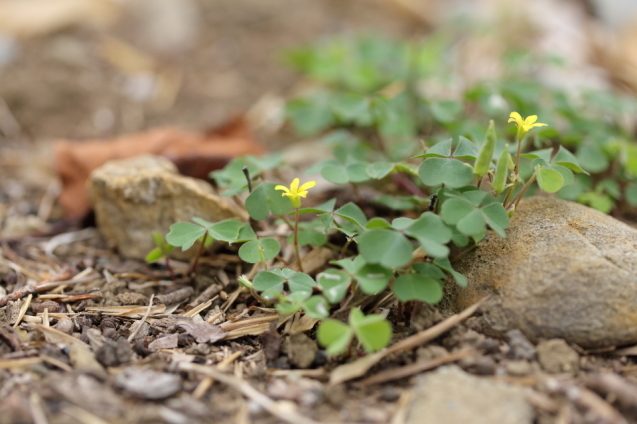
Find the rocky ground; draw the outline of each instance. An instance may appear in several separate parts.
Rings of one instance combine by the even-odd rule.
[[[139,246],[131,239],[114,243],[90,225],[70,227],[58,203],[48,139],[109,137],[166,124],[197,130],[223,122],[253,106],[267,92],[276,97],[293,91],[298,81],[272,59],[273,51],[337,31],[378,28],[400,36],[428,29],[405,10],[379,1],[235,1],[187,2],[175,11],[169,2],[159,13],[178,17],[177,22],[160,28],[177,48],[152,45],[157,28],[145,23],[146,10],[125,12],[126,19],[107,30],[71,25],[22,35],[17,54],[0,42],[0,193],[0,423],[283,423],[556,423],[637,423],[637,352],[633,316],[635,308],[636,231],[588,210],[560,208],[559,203],[540,198],[527,216],[519,212],[520,225],[504,246],[495,238],[467,257],[464,272],[483,282],[441,307],[421,306],[407,314],[379,298],[377,303],[388,311],[396,334],[388,351],[366,357],[355,348],[347,358],[329,358],[315,340],[315,321],[299,316],[281,317],[238,288],[235,277],[249,271],[230,247],[204,256],[194,282],[184,276],[189,264],[173,260],[174,280],[163,265],[148,265],[125,249]],[[510,252],[505,262],[516,265],[515,278],[503,277],[504,267],[494,261],[493,249]],[[180,84],[179,95],[146,89],[149,80]],[[548,298],[538,288],[555,280],[563,281]],[[267,137],[268,147],[283,145],[285,135]],[[134,46],[133,53],[105,36],[100,31]],[[484,276],[471,267],[482,262],[492,266]],[[499,293],[478,307],[484,294]],[[549,228],[540,218],[551,211]],[[200,36],[188,35],[194,27]]]

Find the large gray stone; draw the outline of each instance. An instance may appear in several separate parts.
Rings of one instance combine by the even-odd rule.
[[[172,162],[162,157],[150,155],[144,155],[131,158],[111,161],[92,172],[89,182],[89,194],[94,207],[99,230],[118,250],[121,255],[129,258],[142,259],[154,248],[151,237],[152,231],[158,231],[163,234],[167,233],[171,224],[181,221],[191,221],[192,217],[200,217],[213,223],[228,218],[238,217],[245,219],[245,214],[235,208],[226,199],[214,194],[211,186],[202,180],[181,176]]]
[[[460,310],[489,294],[494,295],[481,308],[487,329],[499,333],[518,328],[532,341],[536,342],[541,339],[561,338],[586,348],[596,348],[637,343],[637,230],[609,216],[579,204],[548,197],[533,197],[521,202],[504,239],[490,232],[475,250],[453,265],[469,279],[469,287],[455,290],[452,302],[455,309]]]
[[[465,372],[455,366],[448,366],[422,376],[418,381],[411,399],[408,411],[407,424],[448,424],[452,423],[473,424],[529,424],[533,422],[534,414],[532,407],[525,401],[524,393],[521,388],[483,378],[476,377]]]

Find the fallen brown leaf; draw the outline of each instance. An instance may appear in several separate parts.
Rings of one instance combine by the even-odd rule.
[[[90,203],[86,187],[86,182],[91,172],[110,160],[130,157],[149,153],[163,156],[175,163],[181,173],[188,176],[206,179],[210,171],[221,168],[235,157],[248,154],[258,155],[264,153],[264,148],[254,139],[243,118],[237,118],[221,128],[201,133],[184,131],[172,128],[159,128],[106,140],[89,140],[79,143],[68,140],[59,140],[54,145],[56,169],[63,185],[59,200],[65,211],[66,219],[81,219],[90,211]]]

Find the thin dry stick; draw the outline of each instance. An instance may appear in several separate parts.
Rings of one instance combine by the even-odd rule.
[[[373,366],[388,355],[399,351],[413,349],[441,335],[472,315],[490,296],[488,296],[461,312],[448,318],[436,325],[407,338],[384,350],[364,357],[350,363],[339,366],[332,371],[330,378],[330,385],[339,384],[362,376]]]
[[[138,323],[137,327],[135,329],[130,335],[128,339],[128,342],[132,342],[137,334],[140,330],[142,328],[143,324],[146,320],[150,314],[153,306],[154,294],[152,294],[150,299],[148,308],[145,314]]]
[[[29,294],[26,299],[19,312],[19,314],[13,326],[13,328],[17,328],[27,311],[30,305],[33,295]]]
[[[183,371],[196,372],[205,375],[226,385],[240,392],[251,400],[256,403],[276,417],[286,422],[293,424],[319,424],[318,422],[304,416],[295,411],[283,406],[257,390],[250,385],[247,381],[239,379],[233,376],[223,373],[212,367],[205,366],[191,363],[179,362],[177,365],[178,370]]]
[[[379,384],[409,376],[455,361],[475,353],[473,350],[461,350],[463,351],[456,352],[437,358],[419,361],[405,366],[384,371],[370,377],[359,383],[365,386]]]

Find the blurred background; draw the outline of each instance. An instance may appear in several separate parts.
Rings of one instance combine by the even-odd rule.
[[[489,117],[504,121],[511,109],[537,115],[562,132],[561,144],[570,145],[588,170],[605,172],[610,161],[599,161],[600,155],[613,159],[627,150],[622,166],[637,173],[637,150],[632,148],[636,123],[632,100],[637,89],[637,2],[627,0],[222,0],[0,0],[0,197],[0,206],[11,204],[11,213],[35,213],[33,203],[19,201],[35,189],[50,204],[61,188],[50,182],[55,174],[51,148],[53,141],[64,140],[72,145],[90,139],[107,139],[165,126],[198,133],[240,120],[258,143],[270,151],[321,135],[333,126],[356,124],[356,99],[342,97],[340,92],[400,99],[400,93],[414,93],[433,117],[434,128],[422,121],[402,122],[404,105],[387,106],[389,123],[379,131],[388,137],[409,135],[408,150],[399,150],[396,157],[406,153],[416,140],[435,134],[476,135]],[[612,190],[593,181],[579,191],[564,195],[574,200],[589,192],[606,198],[602,211],[623,195],[608,195]],[[321,97],[293,101],[316,92],[317,86],[334,90],[342,103],[320,109]],[[591,137],[590,116],[611,122],[606,126]],[[550,107],[539,97],[540,87],[554,89]],[[590,93],[564,106],[563,95]],[[608,148],[607,140],[620,138],[623,145]],[[457,117],[473,116],[476,122],[457,122]],[[590,109],[588,115],[573,113],[577,109]],[[69,174],[80,172],[65,165]],[[251,144],[246,151],[260,151]]]
[[[513,0],[157,0],[0,0],[0,134],[6,137],[19,135],[32,139],[107,137],[167,124],[195,130],[217,125],[251,109],[261,100],[270,105],[299,89],[300,75],[282,64],[285,50],[336,35],[374,34],[394,39],[414,39],[436,33],[463,20],[474,23],[475,32],[468,35],[466,26],[456,34],[455,50],[462,55],[472,79],[498,78],[498,59],[507,48],[524,46],[562,59],[564,67],[543,77],[555,84],[597,87],[612,85],[631,90],[637,86],[637,3],[630,0],[537,0],[532,2]]]

